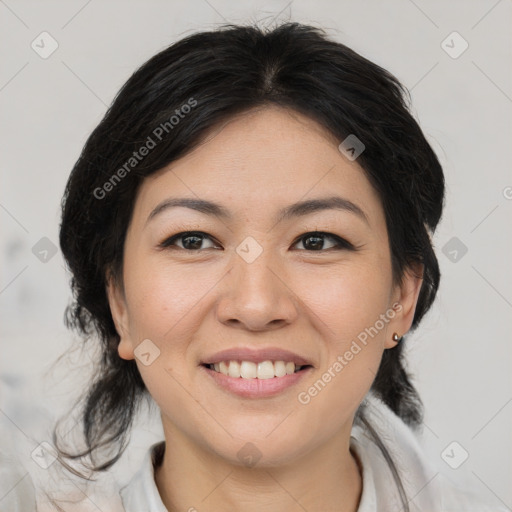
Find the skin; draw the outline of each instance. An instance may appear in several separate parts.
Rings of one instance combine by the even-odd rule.
[[[357,457],[350,449],[350,435],[355,412],[371,386],[384,350],[397,346],[391,335],[407,333],[411,325],[421,283],[418,273],[406,272],[400,285],[393,282],[387,229],[380,199],[356,161],[350,161],[337,150],[340,142],[313,120],[281,107],[265,107],[237,116],[216,129],[191,153],[144,180],[139,190],[125,244],[122,284],[110,279],[108,293],[112,313],[120,338],[119,357],[136,360],[143,380],[160,409],[166,444],[163,464],[156,470],[155,481],[168,511],[196,509],[200,511],[357,511],[362,489],[361,471]],[[268,399],[244,399],[222,390],[198,366],[203,356],[236,346],[264,347],[277,346],[307,357],[315,368],[300,383]],[[305,406],[296,399],[299,392],[306,391],[346,351],[361,332],[372,325],[397,302],[401,307],[378,334]],[[367,221],[350,211],[325,210],[275,223],[277,210],[297,201],[334,195],[350,200],[363,210]],[[233,220],[221,220],[184,207],[166,209],[147,222],[152,210],[168,197],[204,198],[221,204],[233,213]],[[159,243],[182,231],[200,231],[209,235],[191,249],[184,249],[187,240],[177,239],[173,248],[159,249]],[[314,230],[331,233],[351,242],[358,250],[336,248],[336,240],[325,235],[317,250],[303,235]],[[134,349],[147,338],[159,348],[160,354],[148,367],[135,358]],[[264,251],[249,265],[235,250],[248,235],[254,238]],[[254,467],[247,467],[236,454],[249,441],[262,456]]]

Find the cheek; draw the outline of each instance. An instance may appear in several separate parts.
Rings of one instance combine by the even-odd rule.
[[[175,266],[139,257],[127,262],[125,269],[125,283],[126,295],[129,299],[130,321],[130,331],[132,342],[135,346],[143,340],[150,340],[151,363],[147,365],[136,356],[136,362],[142,378],[149,392],[162,411],[167,412],[188,410],[190,406],[190,396],[183,390],[183,383],[187,381],[187,349],[198,328],[198,313],[201,307],[201,299],[208,288],[203,280]]]
[[[174,406],[168,403],[172,398],[181,396],[183,390],[179,384],[187,380],[187,370],[197,362],[191,360],[190,344],[197,334],[208,312],[208,290],[213,289],[219,278],[213,270],[200,272],[192,265],[187,269],[183,266],[141,258],[131,258],[125,266],[125,285],[126,295],[129,299],[130,335],[134,348],[144,340],[151,340],[154,353],[158,355],[151,364],[146,366],[136,356],[136,361],[141,375],[150,393],[159,405]],[[177,407],[181,410],[183,403]]]
[[[301,402],[315,403],[311,410],[317,409],[319,417],[328,417],[334,421],[337,416],[361,401],[373,382],[381,360],[389,322],[395,314],[389,308],[391,281],[386,268],[373,265],[362,264],[338,269],[336,273],[331,272],[324,275],[315,272],[315,287],[308,286],[312,281],[305,275],[300,293],[305,302],[314,314],[309,317],[317,319],[316,328],[323,333],[324,348],[318,378],[312,388],[301,390],[305,393]]]
[[[139,335],[162,341],[186,326],[190,327],[188,322],[182,322],[186,318],[193,319],[194,315],[189,315],[199,304],[206,291],[212,287],[216,281],[212,272],[201,274],[202,278],[198,280],[198,273],[181,267],[147,259],[144,263],[141,259],[139,264],[135,259],[131,264],[127,265],[125,274],[126,294],[130,299],[129,303],[131,326]]]
[[[321,322],[327,338],[335,345],[342,349],[349,340],[356,338],[359,333],[372,326],[388,308],[392,286],[390,275],[385,263],[377,265],[370,261],[362,262],[336,268],[332,266],[321,269],[306,269],[300,275],[300,279],[295,284],[295,291]]]

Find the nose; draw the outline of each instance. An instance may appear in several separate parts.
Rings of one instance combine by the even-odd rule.
[[[235,253],[231,270],[222,282],[221,297],[217,304],[217,319],[224,324],[252,331],[266,331],[281,328],[293,322],[298,316],[298,299],[292,288],[292,284],[284,271],[270,252],[264,250],[260,256],[253,262],[249,263]]]

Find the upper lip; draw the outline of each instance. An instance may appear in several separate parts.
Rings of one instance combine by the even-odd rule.
[[[271,347],[262,349],[238,348],[235,347],[217,352],[204,358],[200,363],[205,365],[219,363],[223,361],[249,361],[257,363],[269,360],[274,361],[292,362],[299,366],[312,365],[309,360],[293,352],[275,347]]]

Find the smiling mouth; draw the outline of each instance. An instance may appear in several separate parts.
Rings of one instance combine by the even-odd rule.
[[[293,362],[279,361],[272,361],[268,360],[257,363],[250,361],[240,361],[232,360],[230,361],[222,361],[218,363],[207,364],[203,364],[204,367],[232,378],[238,378],[250,380],[255,379],[263,380],[282,377],[296,373],[311,367],[311,365],[297,365]]]

